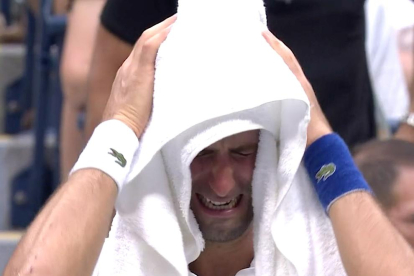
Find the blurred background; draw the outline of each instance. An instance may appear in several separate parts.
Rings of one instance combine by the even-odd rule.
[[[64,181],[77,158],[90,133],[84,134],[86,112],[94,108],[94,104],[102,106],[106,101],[105,95],[87,104],[89,81],[93,54],[103,50],[108,55],[115,54],[102,37],[99,44],[95,44],[102,9],[105,4],[105,0],[0,0],[0,271],[2,271],[21,235],[54,190]],[[414,88],[414,0],[369,0],[364,2],[365,24],[365,52],[373,95],[376,128],[375,139],[387,139],[392,137],[411,110],[411,102]],[[115,71],[123,63],[121,57],[119,62],[114,62]],[[102,82],[112,80],[101,77]]]

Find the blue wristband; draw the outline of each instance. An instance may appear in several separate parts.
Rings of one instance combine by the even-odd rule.
[[[371,193],[371,189],[355,165],[352,157],[345,142],[336,134],[330,134],[322,137],[317,140],[309,146],[304,155],[304,164],[313,183],[320,201],[324,209],[328,213],[330,206],[337,200],[343,196],[352,192],[359,191],[366,191]]]

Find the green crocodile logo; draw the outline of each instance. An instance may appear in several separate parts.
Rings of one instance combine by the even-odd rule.
[[[320,180],[326,181],[327,179],[328,178],[334,174],[336,170],[336,165],[333,163],[328,163],[330,164],[323,165],[320,170],[319,170],[315,176],[319,183]]]
[[[127,163],[127,161],[123,155],[124,154],[122,154],[115,150],[111,148],[109,149],[112,151],[107,153],[115,157],[116,159],[117,157],[117,161],[114,162],[118,164],[122,167],[125,167]]]

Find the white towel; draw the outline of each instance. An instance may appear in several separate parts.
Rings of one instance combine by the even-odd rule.
[[[253,225],[255,258],[251,268],[242,272],[243,275],[273,276],[278,275],[345,275],[339,256],[330,222],[319,203],[301,162],[306,142],[306,130],[309,117],[309,102],[300,84],[283,61],[263,38],[261,33],[266,27],[265,11],[262,0],[181,0],[178,9],[178,18],[168,37],[159,50],[156,66],[153,111],[149,124],[141,140],[140,149],[134,160],[127,184],[119,195],[117,203],[117,212],[110,236],[105,243],[95,272],[99,275],[143,275],[148,276],[191,275],[187,265],[197,259],[204,246],[204,240],[190,207],[192,181],[189,166],[196,155],[204,148],[225,137],[248,130],[261,129],[259,146],[252,186],[254,213]]]

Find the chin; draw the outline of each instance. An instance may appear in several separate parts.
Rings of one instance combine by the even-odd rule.
[[[237,239],[242,236],[250,228],[251,220],[246,219],[241,221],[239,219],[237,222],[232,220],[222,221],[224,220],[218,221],[211,221],[208,223],[201,221],[196,216],[196,220],[199,222],[200,230],[203,234],[203,238],[208,242],[222,243],[229,242]]]

